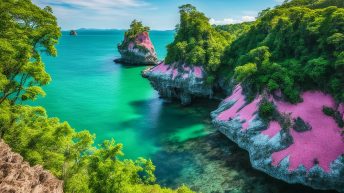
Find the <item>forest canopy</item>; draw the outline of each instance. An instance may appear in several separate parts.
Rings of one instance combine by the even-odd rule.
[[[274,9],[264,12],[251,27],[249,31],[243,34],[229,46],[227,47],[222,59],[222,68],[227,70],[227,77],[236,77],[238,81],[241,81],[251,89],[252,93],[259,93],[266,89],[272,92],[281,90],[285,98],[291,102],[298,102],[301,100],[299,96],[301,92],[305,90],[318,89],[330,93],[339,101],[344,102],[344,23],[344,9],[335,6],[341,6],[343,1],[295,0],[283,4]],[[252,72],[252,69],[241,70],[250,63],[253,63],[257,69]]]
[[[254,98],[256,94],[266,91],[272,92],[281,91],[284,99],[293,103],[301,102],[300,93],[306,90],[321,90],[332,95],[339,102],[344,102],[344,8],[342,0],[290,0],[272,9],[268,8],[259,13],[256,21],[252,22],[219,26],[211,26],[207,17],[193,6],[189,4],[180,7],[180,23],[177,27],[174,42],[167,46],[168,52],[165,62],[169,64],[184,64],[204,66],[209,76],[216,80],[222,79],[235,80],[242,83],[249,94],[249,98]]]
[[[209,20],[204,14],[200,12],[193,6],[189,4],[187,4],[179,7],[180,17],[180,24],[177,25],[176,30],[176,34],[175,38],[173,42],[167,46],[168,53],[165,59],[166,63],[170,64],[174,63],[204,66],[208,72],[212,72],[217,71],[220,64],[221,55],[230,38],[228,33],[223,32],[223,34],[210,25]]]

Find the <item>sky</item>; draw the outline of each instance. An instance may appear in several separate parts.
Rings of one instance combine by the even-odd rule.
[[[178,6],[189,3],[197,7],[197,9],[203,12],[209,17],[212,24],[228,24],[254,20],[257,15],[261,10],[281,4],[282,0],[31,0],[40,7],[51,6],[58,19],[59,24],[63,30],[67,30],[83,28],[102,29],[127,29],[132,20],[136,19],[142,21],[144,25],[150,26],[151,29],[158,30],[169,30],[173,29],[179,20]]]

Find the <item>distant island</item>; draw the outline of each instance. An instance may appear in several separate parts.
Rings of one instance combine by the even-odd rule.
[[[78,31],[72,30],[70,32],[71,37],[72,36],[77,36],[78,35],[77,32]]]

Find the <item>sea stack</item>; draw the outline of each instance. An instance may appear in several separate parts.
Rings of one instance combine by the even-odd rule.
[[[125,34],[124,39],[122,43],[118,45],[118,50],[122,57],[114,60],[116,63],[120,63],[125,64],[137,66],[142,65],[156,65],[158,62],[157,55],[154,48],[149,36],[149,27],[143,26],[141,21],[134,20],[131,24],[129,30]]]
[[[77,32],[75,30],[71,30],[70,32],[70,36],[77,36]]]

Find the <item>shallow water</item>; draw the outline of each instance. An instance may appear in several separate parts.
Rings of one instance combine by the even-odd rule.
[[[59,53],[57,58],[44,57],[47,68],[53,79],[52,83],[45,87],[46,97],[38,100],[34,104],[43,106],[47,109],[49,116],[58,117],[63,121],[67,121],[75,128],[80,131],[86,129],[97,136],[96,143],[113,138],[117,141],[124,144],[124,152],[127,158],[135,158],[140,157],[151,158],[157,167],[156,173],[159,183],[171,187],[179,186],[184,183],[196,191],[207,192],[228,192],[295,193],[300,192],[304,193],[317,192],[306,187],[290,185],[273,179],[266,175],[251,168],[249,161],[248,154],[215,130],[210,123],[209,113],[216,108],[218,102],[198,101],[194,105],[183,107],[177,103],[171,103],[160,99],[156,91],[154,91],[147,80],[141,77],[140,72],[145,67],[125,67],[112,62],[114,58],[119,57],[116,46],[123,39],[123,31],[110,30],[104,31],[81,30],[75,38],[64,33],[57,48]],[[151,37],[160,59],[163,59],[166,54],[166,45],[173,40],[174,33],[170,31],[165,32],[153,31]]]

